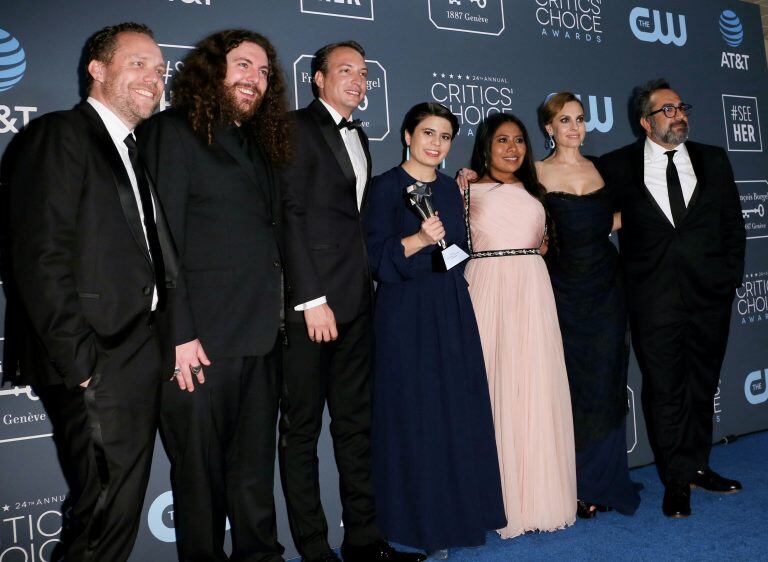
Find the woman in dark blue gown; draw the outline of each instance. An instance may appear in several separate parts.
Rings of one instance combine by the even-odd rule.
[[[409,110],[403,126],[403,136],[410,149],[410,159],[373,180],[364,220],[369,259],[378,285],[375,306],[375,366],[372,435],[373,471],[379,529],[391,541],[430,551],[442,551],[438,557],[447,557],[447,548],[483,545],[487,531],[505,526],[505,519],[489,395],[479,335],[461,264],[444,272],[433,266],[436,243],[441,238],[466,250],[462,201],[455,182],[434,169],[446,156],[459,125],[454,115],[440,104],[422,103]],[[406,201],[405,188],[419,181],[431,187],[433,207],[440,215],[423,222]]]
[[[614,217],[612,186],[605,184],[591,161],[578,153],[585,131],[582,104],[574,95],[564,92],[553,96],[540,108],[541,120],[554,143],[554,152],[549,158],[537,164],[538,177],[547,190],[547,202],[555,233],[547,257],[562,335],[573,410],[576,452],[578,515],[584,518],[594,517],[598,509],[612,508],[624,514],[634,514],[641,500],[629,477],[626,446],[627,382],[628,343],[626,335],[627,321],[624,292],[617,251],[609,239],[610,232],[620,224]]]

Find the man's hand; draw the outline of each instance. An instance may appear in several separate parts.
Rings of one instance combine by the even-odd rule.
[[[308,336],[311,341],[319,343],[332,341],[337,339],[338,335],[336,324],[335,317],[330,307],[325,303],[305,310],[304,313]]]
[[[189,342],[176,346],[176,360],[173,378],[176,380],[181,390],[187,390],[191,393],[194,389],[194,384],[193,379],[196,378],[199,384],[203,384],[205,381],[202,365],[209,366],[211,363],[204,351],[198,338]]]

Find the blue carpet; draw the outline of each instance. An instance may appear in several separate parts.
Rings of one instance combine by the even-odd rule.
[[[705,561],[740,560],[768,560],[768,469],[768,431],[739,438],[735,443],[712,447],[711,466],[725,476],[740,480],[744,486],[743,492],[728,495],[712,494],[699,489],[692,490],[692,516],[686,519],[667,519],[661,512],[663,489],[653,465],[631,470],[632,479],[645,487],[641,492],[642,503],[634,516],[627,517],[613,512],[601,513],[593,520],[579,520],[570,528],[552,533],[530,533],[514,539],[503,541],[494,533],[489,534],[486,546],[478,548],[468,548],[451,551],[450,561],[488,562],[574,560],[602,561],[639,560],[701,560]]]

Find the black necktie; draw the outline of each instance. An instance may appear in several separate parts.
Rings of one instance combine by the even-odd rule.
[[[362,123],[360,119],[347,120],[346,118],[342,117],[341,121],[338,123],[337,128],[340,130],[344,128],[351,129],[362,129]]]
[[[666,172],[666,176],[668,192],[673,221],[676,228],[680,227],[686,208],[679,176],[676,166],[673,160],[673,156],[678,151],[672,150],[664,153],[668,158],[668,162]]]
[[[157,309],[161,309],[165,302],[166,291],[165,282],[165,274],[163,258],[161,247],[154,218],[154,208],[148,181],[133,135],[131,133],[123,140],[128,149],[129,158],[135,174],[144,217],[144,223],[149,250],[154,270],[158,299]]]

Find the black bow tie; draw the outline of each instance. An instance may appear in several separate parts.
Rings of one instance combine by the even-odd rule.
[[[337,124],[337,128],[340,130],[344,128],[351,129],[362,129],[362,123],[360,119],[347,120],[347,119],[342,117],[341,121]]]

